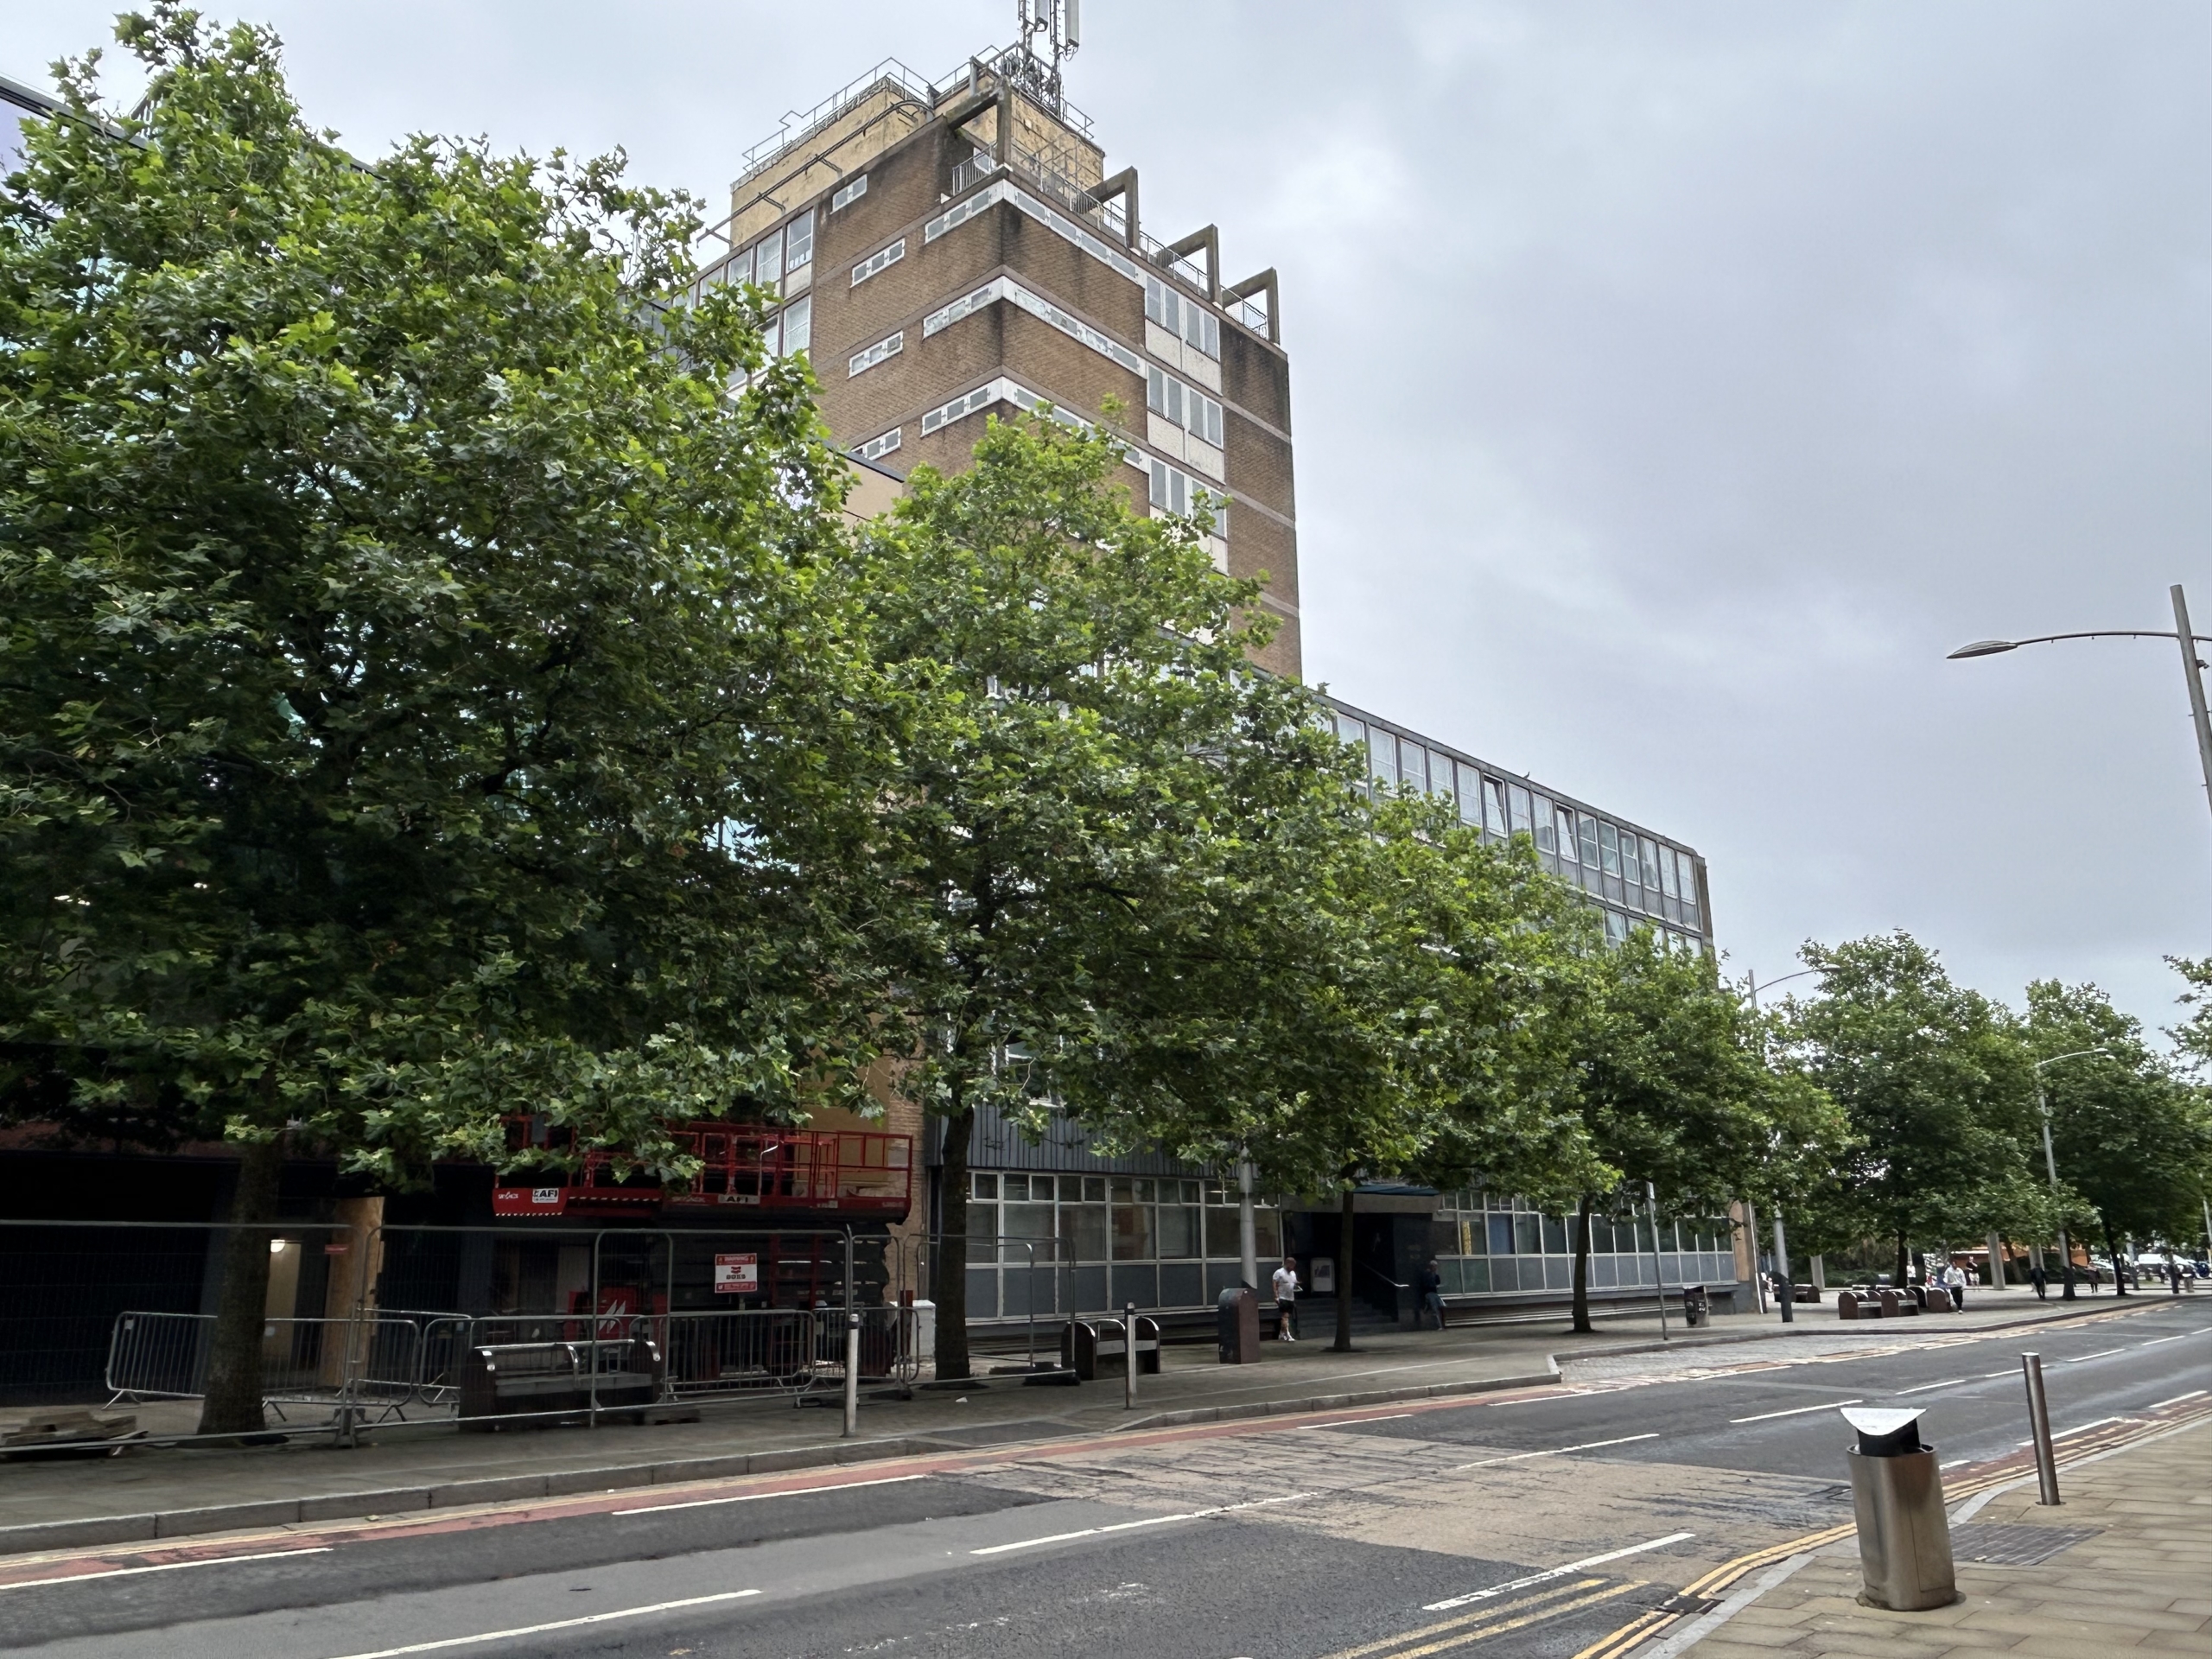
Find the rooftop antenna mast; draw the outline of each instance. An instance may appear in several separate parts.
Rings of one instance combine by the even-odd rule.
[[[1018,24],[1016,63],[1007,66],[1013,75],[1030,92],[1058,112],[1061,109],[1064,97],[1062,63],[1079,50],[1081,30],[1080,0],[1016,0]]]

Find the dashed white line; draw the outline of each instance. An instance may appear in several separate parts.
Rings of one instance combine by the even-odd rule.
[[[486,1643],[556,1630],[576,1628],[686,1608],[717,1604],[761,1595],[761,1591],[755,1588],[668,1601],[497,1631],[442,1639],[339,1656],[342,1659],[397,1659],[400,1656]]]
[[[231,1564],[291,1558],[331,1552],[331,1547],[316,1547],[274,1552],[210,1557],[189,1560],[106,1569],[92,1573],[55,1575],[46,1578],[0,1583],[0,1590],[92,1581],[126,1576]]]
[[[1502,1456],[1452,1466],[1446,1472],[1450,1472],[1540,1458],[1560,1455],[1570,1452],[1621,1445],[1658,1438],[1655,1432],[1609,1440]]]
[[[2203,1389],[2196,1389],[2156,1403],[2146,1409],[2158,1410],[2171,1405],[2203,1396],[2208,1391]]]
[[[985,1556],[1143,1528],[1211,1517],[1273,1504],[1300,1501],[1317,1495],[1309,1491],[1182,1513],[1146,1517],[1134,1521],[1072,1530],[1069,1532],[970,1549],[970,1555]]]
[[[2200,1333],[2190,1332],[2158,1338],[2147,1340],[2139,1345],[2144,1346],[2155,1345],[2183,1339],[2190,1336]]]
[[[1754,1422],[1807,1414],[1862,1403],[1861,1398],[1853,1398],[1729,1420],[1731,1425]]]
[[[2070,1363],[2086,1363],[2097,1358],[2109,1357],[2125,1352],[2126,1349],[2122,1347],[2074,1357],[2064,1362]]]
[[[1463,1595],[1422,1606],[1421,1611],[1447,1611],[1618,1560],[1688,1540],[1696,1535],[1684,1530],[1597,1555]]]
[[[842,1483],[828,1485],[728,1496],[610,1511],[614,1516],[627,1516],[829,1492],[921,1480],[930,1478],[924,1473]]]
[[[1966,1382],[1978,1379],[1961,1377],[1918,1386],[1897,1391],[1898,1397],[1953,1386]],[[2000,1373],[1998,1375],[2007,1375],[2010,1373]]]

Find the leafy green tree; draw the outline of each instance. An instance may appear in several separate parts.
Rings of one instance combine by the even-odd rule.
[[[1618,948],[1587,959],[1595,986],[1576,1051],[1582,1122],[1605,1182],[1586,1184],[1568,1200],[1574,1211],[1573,1329],[1588,1332],[1587,1264],[1592,1215],[1629,1218],[1648,1188],[1662,1196],[1670,1214],[1721,1216],[1738,1198],[1771,1199],[1775,1187],[1814,1148],[1841,1142],[1841,1116],[1818,1090],[1792,1071],[1770,1070],[1758,1018],[1720,981],[1713,957],[1669,950],[1651,930],[1639,928]]]
[[[674,306],[696,219],[684,202],[624,183],[618,161],[538,162],[419,138],[363,167],[303,121],[265,30],[215,30],[166,4],[118,29],[153,73],[140,117],[102,107],[93,55],[64,71],[65,117],[28,125],[29,160],[0,189],[0,1014],[22,1109],[126,1131],[131,1123],[228,1141],[243,1159],[233,1219],[270,1221],[285,1149],[334,1151],[346,1168],[397,1181],[438,1156],[501,1159],[500,1114],[537,1109],[649,1165],[682,1173],[661,1126],[751,1097],[783,1100],[864,1039],[865,976],[828,912],[857,834],[867,669],[838,594],[837,462],[819,442],[803,365],[762,362],[756,294]],[[203,1428],[259,1427],[257,1353],[268,1252],[249,1228],[232,1241]]]
[[[2037,1135],[2030,1058],[2015,1021],[2003,1007],[1949,981],[1935,953],[1903,931],[1829,946],[1808,944],[1801,957],[1819,974],[1817,996],[1789,999],[1780,1024],[1786,1055],[1844,1111],[1850,1135],[1833,1192],[1803,1214],[1801,1235],[1808,1247],[1835,1247],[1871,1236],[1891,1243],[1900,1284],[1910,1248],[1923,1240],[1973,1236],[1993,1229],[2039,1230],[2050,1216],[2050,1199],[2031,1157]]]
[[[856,584],[868,594],[876,651],[909,709],[871,832],[883,907],[869,934],[889,976],[884,1027],[912,1040],[899,1087],[944,1121],[939,1250],[933,1268],[941,1376],[967,1374],[965,1274],[969,1148],[978,1112],[988,1107],[1034,1134],[1055,1109],[1094,1125],[1109,1140],[1136,1130],[1095,1058],[1160,990],[1163,938],[1198,904],[1218,861],[1212,842],[1236,827],[1224,813],[1224,776],[1282,740],[1287,701],[1249,665],[1269,625],[1251,607],[1257,588],[1217,573],[1192,523],[1131,512],[1118,438],[1041,418],[988,426],[969,469],[948,477],[918,467],[894,512],[858,537]]]
[[[2212,1165],[2212,1116],[2202,1095],[2177,1076],[2170,1062],[2146,1045],[2140,1022],[2114,1008],[2107,995],[2094,985],[2070,987],[2044,980],[2028,987],[2027,1040],[2037,1059],[2100,1048],[2102,1052],[2045,1069],[2044,1085],[2057,1166],[2063,1181],[2093,1211],[2113,1262],[2122,1260],[2122,1239],[2174,1241],[2191,1237],[2200,1230],[2200,1203]]]

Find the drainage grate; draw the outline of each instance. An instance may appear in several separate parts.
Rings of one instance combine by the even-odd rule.
[[[1999,1566],[2033,1566],[2042,1564],[2076,1544],[2098,1535],[2103,1529],[1985,1523],[1960,1526],[1952,1535],[1953,1557],[1956,1563]]]

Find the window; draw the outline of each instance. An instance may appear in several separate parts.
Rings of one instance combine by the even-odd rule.
[[[1668,899],[1679,899],[1680,892],[1677,880],[1675,852],[1671,848],[1662,848],[1656,852],[1662,893]]]
[[[764,322],[760,332],[766,355],[772,357],[779,354],[781,336],[781,316],[772,316]]]
[[[781,350],[785,356],[791,356],[808,350],[810,343],[810,298],[803,296],[791,302],[781,315],[782,330]]]
[[[853,453],[861,460],[873,461],[901,448],[903,428],[898,428],[868,441],[856,447]]]
[[[905,238],[901,237],[888,245],[878,251],[854,266],[851,272],[850,286],[856,287],[903,258],[906,251]]]
[[[862,174],[837,190],[831,198],[830,210],[833,213],[842,210],[866,194],[868,183],[868,175]]]
[[[1639,842],[1640,861],[1643,884],[1649,892],[1656,895],[1661,890],[1661,878],[1659,869],[1659,847],[1652,838],[1642,837]]]
[[[849,378],[855,377],[903,351],[903,331],[899,331],[854,355],[849,360]]]
[[[1579,862],[1573,812],[1564,807],[1555,807],[1554,810],[1558,849],[1561,858],[1569,862]]]
[[[1363,723],[1347,715],[1339,715],[1336,718],[1336,731],[1340,741],[1363,747],[1366,741],[1366,730]]]
[[[1202,508],[1212,515],[1214,535],[1226,535],[1227,502],[1198,480],[1158,459],[1147,456],[1143,462],[1151,475],[1149,499],[1154,509],[1181,515],[1194,515]]]
[[[1217,448],[1223,445],[1223,405],[1154,365],[1147,366],[1147,408]]]
[[[1546,1215],[1541,1217],[1545,1253],[1550,1255],[1565,1255],[1571,1254],[1564,1217]]]
[[[1618,876],[1621,873],[1618,835],[1614,826],[1608,823],[1600,822],[1597,827],[1601,868],[1607,876]]]
[[[1541,1218],[1535,1214],[1517,1211],[1510,1218],[1513,1227],[1516,1254],[1534,1255],[1542,1254]]]
[[[1488,1253],[1496,1255],[1509,1255],[1514,1254],[1514,1231],[1512,1217],[1505,1214],[1491,1214],[1486,1217]]]
[[[1482,821],[1482,781],[1478,772],[1471,767],[1461,765],[1459,768],[1458,791],[1459,812],[1462,823],[1480,829]]]
[[[1530,834],[1533,830],[1533,803],[1530,791],[1522,785],[1513,785],[1508,787],[1508,798],[1511,815],[1510,828],[1513,834]]]
[[[1548,798],[1539,794],[1533,797],[1535,835],[1536,844],[1540,851],[1554,854],[1559,850],[1554,823],[1554,809]]]
[[[1395,750],[1396,741],[1393,734],[1377,728],[1373,734],[1370,747],[1370,773],[1376,784],[1382,788],[1394,787],[1397,782]]]
[[[1507,823],[1503,802],[1503,785],[1496,779],[1485,778],[1483,781],[1483,799],[1484,827],[1488,833],[1502,837],[1507,835]]]
[[[1220,355],[1218,319],[1203,305],[1183,296],[1161,279],[1147,276],[1146,312],[1148,320],[1163,327],[1205,355],[1217,359]]]
[[[810,209],[785,228],[785,271],[787,276],[795,277],[801,270],[810,265],[814,235],[814,214]]]
[[[783,255],[784,232],[779,230],[771,233],[754,245],[753,251],[753,279],[759,285],[773,292],[778,289],[784,270]]]
[[[1618,945],[1625,943],[1630,932],[1629,919],[1620,912],[1608,908],[1604,911],[1606,938],[1610,944]]]
[[[1400,741],[1400,774],[1403,785],[1414,792],[1426,793],[1427,789],[1427,756],[1423,747],[1402,738]]]
[[[1432,792],[1449,800],[1454,798],[1453,777],[1453,764],[1448,757],[1440,753],[1430,752],[1430,785]]]
[[[971,1197],[977,1199],[995,1200],[999,1192],[999,1178],[996,1173],[970,1173]]]

